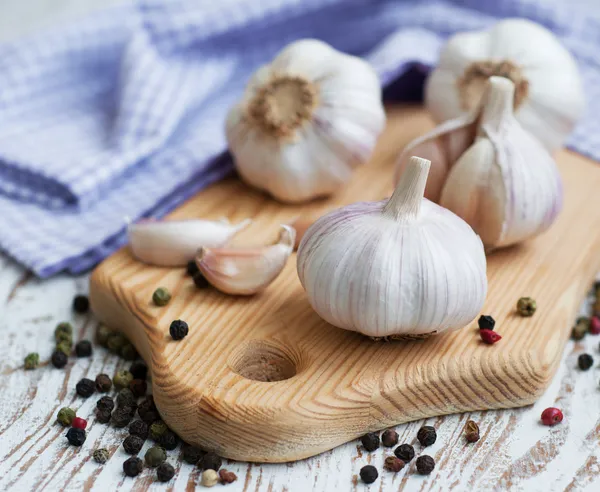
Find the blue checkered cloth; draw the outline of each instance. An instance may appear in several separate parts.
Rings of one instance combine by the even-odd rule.
[[[503,16],[527,17],[552,29],[577,58],[582,70],[589,103],[587,113],[568,142],[571,148],[600,161],[600,14],[597,0],[465,0],[461,1],[341,0],[141,0],[111,8],[74,24],[0,46],[0,247],[43,278],[64,270],[77,273],[87,269],[125,243],[124,217],[162,216],[201,189],[232,171],[231,160],[222,154],[226,146],[223,130],[227,109],[241,94],[247,78],[258,66],[270,60],[285,44],[302,37],[317,37],[346,52],[363,56],[373,64],[384,85],[398,85],[415,66],[423,72],[434,63],[445,39],[456,31],[486,28]]]

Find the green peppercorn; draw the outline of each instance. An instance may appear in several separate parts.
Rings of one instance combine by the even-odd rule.
[[[164,462],[159,465],[157,469],[157,479],[161,482],[167,482],[172,479],[175,473],[173,466],[168,463]]]
[[[96,331],[96,340],[98,344],[104,347],[107,347],[107,343],[109,338],[114,332],[106,326],[104,325],[99,325]]]
[[[55,334],[55,340],[57,344],[58,344],[64,341],[69,342],[72,346],[73,340],[73,339],[72,335],[64,332],[59,332]]]
[[[67,322],[60,322],[56,327],[54,332],[55,336],[57,342],[59,342],[62,336],[66,334],[70,338],[72,338],[73,332],[73,328],[71,324]]]
[[[169,427],[161,420],[157,420],[159,421],[154,422],[150,425],[149,434],[153,440],[158,441],[162,435],[166,433]]]
[[[67,356],[71,355],[72,347],[72,341],[66,340],[64,340],[56,344],[56,350],[60,350],[61,351]]]
[[[100,464],[104,464],[108,461],[109,457],[109,453],[107,449],[103,448],[99,448],[101,449],[96,449],[93,454],[93,458],[96,462]]]
[[[119,354],[121,349],[125,344],[129,343],[126,337],[121,333],[114,333],[108,336],[107,343],[107,347],[112,353]]]
[[[39,365],[39,354],[37,353],[30,353],[25,357],[24,362],[24,368],[27,370],[32,370],[38,367]]]
[[[144,440],[137,436],[130,435],[125,438],[123,442],[123,448],[127,454],[136,455],[143,448]]]
[[[130,407],[136,404],[136,398],[132,392],[129,388],[122,388],[117,395],[117,404],[120,406],[128,406]]]
[[[62,407],[59,411],[57,415],[57,420],[62,426],[66,427],[70,426],[73,420],[76,416],[76,412],[70,408],[66,407]]]
[[[153,468],[157,467],[166,460],[166,451],[161,447],[157,446],[153,446],[146,451],[144,459],[145,459],[146,465]]]
[[[98,392],[105,393],[109,391],[112,387],[112,381],[108,375],[106,374],[98,374],[95,379],[96,388]]]
[[[131,361],[135,360],[138,356],[137,350],[135,348],[130,342],[126,342],[121,348],[119,352],[120,356],[124,359],[130,361]]]
[[[158,287],[154,292],[152,297],[153,303],[157,306],[164,306],[168,304],[171,299],[171,295],[167,289],[163,287]]]
[[[588,332],[589,323],[586,323],[585,318],[579,318],[578,321],[572,331],[571,336],[572,339],[577,341],[581,340],[585,337]]]
[[[122,370],[117,372],[113,378],[113,382],[116,388],[120,389],[127,388],[132,380],[133,380],[133,376],[130,372],[126,370]]]
[[[529,297],[523,297],[518,300],[517,305],[517,311],[520,315],[524,317],[528,317],[533,316],[537,308],[537,305],[535,300]]]

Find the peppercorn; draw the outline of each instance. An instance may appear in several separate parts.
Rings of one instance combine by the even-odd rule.
[[[90,304],[87,296],[83,295],[76,295],[73,300],[72,306],[74,311],[79,314],[86,314],[89,309]]]
[[[95,391],[95,382],[90,379],[86,378],[82,378],[76,385],[76,390],[77,394],[85,398],[90,397]]]
[[[95,379],[95,383],[97,391],[101,393],[105,393],[109,391],[112,387],[112,381],[108,375],[103,373],[97,375]]]
[[[54,332],[56,343],[64,339],[64,335],[67,335],[69,339],[72,338],[73,332],[73,328],[71,324],[67,322],[60,322],[56,327]]]
[[[75,346],[75,352],[77,357],[88,357],[92,355],[92,346],[89,340],[80,340]]]
[[[480,337],[483,341],[484,343],[489,344],[493,344],[497,342],[502,339],[502,338],[503,337],[494,331],[487,329],[480,329],[479,331]]]
[[[189,330],[188,325],[185,321],[179,320],[174,320],[170,325],[169,329],[171,337],[175,340],[180,340],[187,336]]]
[[[480,439],[480,431],[478,426],[476,422],[469,420],[465,426],[465,436],[467,441],[471,443],[476,442]]]
[[[147,388],[147,384],[145,380],[137,379],[133,379],[129,385],[129,389],[136,398],[142,397],[146,394]]]
[[[111,329],[104,325],[99,325],[96,331],[96,340],[99,345],[106,347],[109,339],[114,333]]]
[[[166,462],[159,464],[157,471],[157,479],[161,482],[167,482],[172,479],[175,473],[174,467],[170,464]]]
[[[171,430],[167,430],[158,440],[158,442],[161,446],[167,450],[174,450],[177,446],[179,442],[178,436]]]
[[[123,464],[123,470],[125,474],[130,477],[134,477],[138,475],[142,471],[144,466],[143,462],[139,457],[134,456],[127,459]]]
[[[404,461],[403,461],[395,456],[388,456],[385,460],[384,465],[384,469],[385,469],[392,472],[398,472],[403,469],[405,465]]]
[[[132,406],[136,404],[136,398],[133,393],[129,388],[122,388],[117,395],[117,404],[120,406]]]
[[[535,300],[529,297],[523,297],[518,300],[517,305],[517,311],[520,315],[524,317],[528,317],[532,316],[535,312],[537,308],[537,304]]]
[[[133,344],[132,344],[128,342],[121,348],[119,353],[120,355],[124,360],[131,361],[135,360],[138,356],[138,353]]]
[[[380,439],[378,434],[374,432],[368,433],[361,437],[361,442],[363,446],[366,450],[370,452],[374,451],[380,447]]]
[[[416,467],[419,474],[426,475],[430,474],[435,468],[435,463],[434,459],[430,456],[426,455],[422,455],[417,458],[416,463]]]
[[[113,426],[119,428],[126,427],[131,421],[133,417],[131,411],[131,407],[119,407],[112,413],[111,420]]]
[[[67,342],[72,348],[73,339],[71,334],[64,332],[59,332],[55,333],[55,341],[57,345],[62,342]]]
[[[70,444],[74,446],[82,446],[86,439],[86,434],[85,430],[77,428],[70,428],[67,433],[66,436]]]
[[[222,460],[219,456],[212,452],[209,452],[202,457],[198,465],[200,469],[207,470],[212,469],[210,470],[218,471],[222,465]]]
[[[101,410],[97,409],[96,412],[96,420],[100,423],[106,424],[106,423],[110,422],[112,416],[110,410]]]
[[[157,446],[153,446],[146,451],[144,458],[147,466],[152,467],[157,467],[166,460],[166,451],[161,447]]]
[[[587,323],[580,318],[577,322],[573,329],[572,328],[571,338],[576,341],[582,340],[586,335],[588,331],[588,323]]]
[[[486,329],[493,330],[495,326],[495,320],[492,316],[486,315],[482,315],[478,320],[478,325],[480,329]]]
[[[142,361],[136,361],[130,366],[129,372],[133,375],[134,379],[146,380],[147,376],[148,368],[146,364]]]
[[[186,268],[186,273],[187,275],[192,277],[199,272],[199,268],[194,260],[191,260],[187,263]]]
[[[125,438],[123,442],[123,448],[127,454],[136,455],[142,448],[144,444],[144,440],[137,436],[130,435]]]
[[[66,354],[60,350],[54,350],[51,357],[51,362],[54,367],[60,369],[64,367],[67,363],[68,362],[68,358]]]
[[[59,411],[57,415],[57,420],[62,426],[66,427],[70,426],[73,420],[76,416],[76,412],[70,408],[66,407],[62,407]]]
[[[395,455],[406,463],[410,462],[415,456],[415,452],[413,446],[409,444],[402,444],[395,449],[394,452]]]
[[[548,426],[552,426],[562,422],[563,418],[563,414],[560,409],[551,407],[544,410],[541,415],[541,419],[543,424]]]
[[[171,299],[171,295],[167,288],[162,287],[158,287],[154,292],[152,297],[153,303],[157,306],[161,307],[167,305]]]
[[[193,279],[195,286],[199,289],[204,289],[210,286],[210,284],[203,274],[199,272],[193,275]]]
[[[424,426],[419,429],[417,434],[417,438],[423,447],[429,446],[435,443],[437,436],[435,428],[431,426]]]
[[[119,389],[128,388],[130,383],[133,379],[133,375],[129,371],[125,370],[122,370],[117,372],[113,378],[113,382],[116,388]]]
[[[71,427],[85,430],[87,426],[87,420],[84,419],[79,417],[75,417],[72,422]]]
[[[157,420],[151,424],[149,428],[149,432],[150,438],[156,441],[168,430],[168,426],[161,420]]]
[[[144,407],[140,406],[138,409],[138,414],[142,421],[143,421],[149,425],[160,419],[160,415],[155,407]]]
[[[396,431],[392,429],[387,429],[389,430],[384,431],[381,437],[381,441],[384,446],[387,447],[391,447],[395,446],[398,442],[399,437]]]
[[[32,370],[38,367],[39,365],[39,354],[37,353],[30,353],[25,357],[24,362],[24,368],[27,370]]]
[[[201,458],[207,453],[200,448],[194,446],[183,441],[181,448],[183,460],[190,464],[194,465],[198,463]]]
[[[592,316],[589,323],[589,332],[594,335],[596,335],[600,334],[600,318],[597,316]]]
[[[99,448],[101,449],[96,449],[93,453],[93,458],[96,462],[100,464],[104,464],[108,461],[109,457],[109,453],[107,449],[103,448]]]
[[[72,342],[70,341],[64,340],[56,344],[56,350],[62,351],[66,356],[70,356],[72,349]]]
[[[149,432],[149,428],[147,424],[141,420],[137,419],[130,423],[129,429],[129,433],[132,435],[137,436],[144,440],[148,439]]]
[[[238,479],[236,478],[238,478],[236,474],[230,471],[225,469],[221,469],[220,471],[219,469],[219,476],[222,484],[228,484],[232,483]]]
[[[581,370],[586,371],[590,369],[593,365],[593,360],[592,356],[586,353],[579,355],[578,360],[578,365]]]
[[[125,344],[129,343],[128,339],[121,333],[113,333],[108,336],[107,343],[107,347],[111,352],[115,354],[119,354],[121,349]]]
[[[378,471],[374,466],[370,465],[365,465],[367,466],[362,467],[359,473],[362,481],[367,484],[370,484],[376,481],[378,477]]]

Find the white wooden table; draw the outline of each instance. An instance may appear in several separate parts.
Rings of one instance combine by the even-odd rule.
[[[438,428],[438,441],[426,451],[436,459],[435,472],[426,478],[415,474],[414,465],[395,475],[382,470],[383,460],[391,452],[383,447],[370,455],[361,450],[358,442],[350,443],[308,460],[285,465],[264,465],[228,462],[223,465],[237,474],[240,480],[224,489],[230,491],[251,491],[450,490],[600,490],[600,393],[598,364],[586,373],[577,369],[577,356],[586,351],[600,361],[599,337],[589,337],[581,343],[568,342],[560,367],[549,389],[533,407],[511,410],[482,412],[429,419],[427,423]],[[53,329],[58,322],[68,320],[74,322],[76,339],[92,338],[97,324],[92,316],[73,316],[70,305],[75,294],[87,292],[87,276],[76,277],[60,276],[48,281],[39,281],[9,259],[0,254],[0,490],[28,491],[49,490],[190,490],[199,485],[199,469],[181,462],[178,450],[169,452],[169,460],[176,468],[176,477],[167,484],[156,483],[154,470],[146,470],[134,480],[122,474],[122,462],[128,457],[120,445],[127,432],[94,422],[93,411],[97,397],[84,400],[75,395],[75,384],[83,377],[93,378],[100,372],[111,374],[129,364],[97,347],[91,358],[71,359],[62,371],[49,366],[30,371],[22,370],[23,356],[36,350],[44,361],[49,359],[53,346]],[[124,0],[0,0],[0,41],[35,29],[49,20],[85,12],[97,6]],[[63,406],[72,406],[80,416],[90,417],[87,440],[80,449],[68,446],[64,429],[55,424],[56,412]],[[560,425],[550,428],[541,425],[539,419],[542,410],[549,406],[559,406],[566,417]],[[370,488],[357,481],[358,470],[368,462],[380,469],[380,477]],[[461,429],[469,418],[479,422],[482,438],[478,443],[467,445]],[[426,422],[419,421],[399,426],[400,442],[415,442],[417,429]],[[98,447],[106,447],[113,453],[107,464],[100,466],[91,459],[91,452]],[[589,307],[584,303],[582,313]]]

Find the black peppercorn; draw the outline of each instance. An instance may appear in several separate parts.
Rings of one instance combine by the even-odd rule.
[[[395,449],[394,452],[395,455],[406,463],[410,462],[415,456],[415,452],[413,446],[409,444],[402,444]]]
[[[184,442],[181,447],[183,456],[183,460],[190,464],[194,465],[198,463],[202,457],[207,453],[200,448],[196,447]]]
[[[427,475],[431,473],[435,467],[435,463],[434,459],[430,456],[426,455],[422,455],[417,458],[416,462],[416,466],[418,473],[423,475]]]
[[[81,314],[85,314],[89,309],[89,300],[87,296],[83,295],[77,295],[73,300],[73,309],[76,313]]]
[[[586,371],[590,369],[593,365],[593,357],[590,355],[586,353],[579,355],[578,360],[578,365],[581,370]]]
[[[361,442],[363,446],[366,450],[370,452],[374,451],[379,448],[380,444],[380,439],[378,434],[374,432],[363,435],[361,438]]]
[[[112,398],[108,396],[103,396],[97,401],[96,405],[98,410],[107,410],[111,413],[115,406],[115,404]]]
[[[54,350],[51,357],[51,362],[54,367],[58,368],[62,368],[67,364],[68,358],[62,351],[58,350]]]
[[[403,469],[405,465],[404,461],[400,459],[395,456],[387,456],[384,463],[384,468],[389,471],[396,473]]]
[[[480,329],[486,329],[493,330],[495,326],[495,321],[493,317],[488,315],[482,315],[478,320],[478,325]]]
[[[95,382],[87,378],[82,378],[76,385],[76,390],[77,394],[85,398],[90,397],[95,391]]]
[[[147,388],[147,384],[145,380],[139,379],[134,379],[129,383],[129,388],[133,395],[137,398],[142,397],[146,394]]]
[[[70,428],[67,433],[66,436],[70,444],[74,446],[82,446],[86,439],[86,434],[85,430],[77,428]]]
[[[185,321],[179,320],[174,320],[170,325],[170,329],[169,329],[171,337],[175,340],[180,340],[187,336],[189,330],[188,325]]]
[[[429,446],[435,443],[437,436],[435,428],[431,426],[424,426],[419,429],[417,434],[417,438],[423,447]]]
[[[191,260],[192,261],[189,261],[187,265],[186,270],[187,275],[194,277],[198,272],[199,274],[199,269],[195,261]]]
[[[119,406],[132,406],[136,404],[136,398],[133,393],[129,388],[122,388],[117,395],[117,402]]]
[[[77,357],[88,357],[92,355],[92,346],[89,340],[80,340],[75,346],[75,352]]]
[[[136,455],[140,451],[144,444],[144,440],[137,436],[133,435],[128,435],[123,442],[123,448],[127,454]]]
[[[384,446],[387,447],[391,447],[395,446],[398,442],[399,437],[396,431],[392,429],[387,429],[389,430],[384,431],[381,437],[381,441]]]
[[[146,380],[147,376],[148,368],[146,364],[142,361],[136,361],[130,366],[129,372],[133,375],[134,379]]]
[[[107,339],[106,346],[112,353],[119,354],[122,347],[129,342],[125,336],[121,333],[112,332]]]
[[[135,348],[132,344],[128,342],[123,345],[119,350],[119,354],[122,358],[126,360],[131,361],[135,360],[138,356],[137,350]]]
[[[96,410],[96,420],[100,423],[106,424],[107,423],[111,420],[111,411],[107,410]]]
[[[167,482],[172,479],[175,473],[173,466],[168,463],[164,462],[159,465],[157,469],[157,477],[158,481],[163,482]]]
[[[217,472],[222,465],[222,459],[217,455],[215,453],[209,452],[202,457],[198,465],[200,469],[205,470],[211,469]]]
[[[155,407],[153,408],[148,408],[140,406],[138,409],[138,414],[142,421],[150,425],[156,421],[160,419],[160,415]]]
[[[111,421],[114,427],[121,428],[127,426],[131,421],[133,417],[131,411],[131,407],[118,407],[112,414]]]
[[[139,458],[134,456],[127,459],[123,464],[123,470],[126,475],[130,477],[134,477],[138,475],[143,469],[143,461]]]
[[[152,467],[157,467],[166,460],[166,453],[164,449],[158,446],[153,446],[146,451],[145,456],[145,461],[147,466]]]
[[[584,323],[577,323],[573,329],[572,328],[571,338],[576,341],[582,340],[586,335],[588,331],[588,327],[589,326]]]
[[[149,429],[148,424],[138,419],[130,423],[129,430],[129,434],[137,436],[145,440],[148,438],[149,433]]]
[[[110,377],[106,374],[98,374],[95,379],[96,390],[101,393],[105,393],[109,391],[112,387],[112,381]]]
[[[158,442],[164,449],[169,450],[174,450],[177,446],[179,442],[178,436],[171,430],[167,430],[158,440]]]
[[[370,465],[365,465],[367,466],[362,467],[360,471],[360,476],[362,481],[367,484],[370,484],[376,481],[378,477],[378,471],[374,466]]]
[[[200,272],[199,272],[194,275],[193,276],[193,280],[196,287],[200,289],[204,289],[210,286],[209,282],[207,280],[204,275]]]
[[[107,347],[108,340],[111,335],[113,334],[113,331],[106,326],[104,325],[99,325],[96,331],[96,342],[100,345],[104,347]]]

